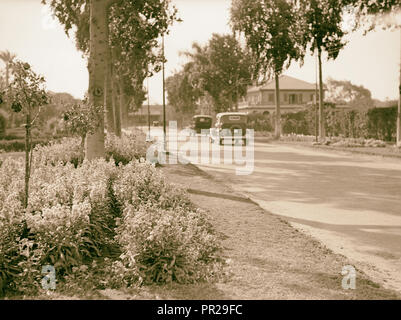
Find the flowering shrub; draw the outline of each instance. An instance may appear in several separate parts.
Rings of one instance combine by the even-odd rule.
[[[34,162],[38,164],[48,164],[55,165],[60,162],[64,164],[69,162],[73,163],[76,168],[83,160],[83,152],[82,154],[80,139],[78,138],[64,138],[60,141],[51,141],[48,145],[40,146],[36,146],[34,150]]]
[[[331,142],[335,142],[330,145],[334,146],[339,147],[384,147],[387,145],[384,141],[372,139],[352,138],[346,138],[338,139],[338,138]]]
[[[281,141],[300,142],[311,142],[315,141],[315,136],[309,135],[297,134],[291,133],[293,134],[282,135],[280,138]]]
[[[135,131],[131,133],[124,133],[121,138],[117,137],[112,134],[107,134],[105,140],[105,144],[106,160],[113,158],[116,164],[121,163],[125,165],[131,161],[137,159],[146,158],[147,144],[145,140],[145,134],[139,131]],[[59,141],[53,141],[46,145],[38,145],[34,150],[34,160],[37,164],[41,163],[55,165],[60,162],[64,164],[71,162],[76,167],[83,161],[84,155],[80,138],[73,138],[64,138]]]
[[[1,250],[0,263],[5,271],[1,273],[2,286],[9,289],[18,285],[19,290],[23,290],[26,283],[39,283],[32,278],[32,272],[40,270],[40,265],[51,264],[56,268],[58,276],[70,273],[73,267],[77,267],[97,256],[101,256],[114,242],[115,215],[119,210],[112,210],[113,198],[111,194],[111,182],[117,169],[113,163],[100,160],[91,162],[85,161],[76,169],[72,163],[49,165],[37,163],[33,170],[30,186],[30,199],[27,209],[23,208],[23,195],[19,190],[23,190],[23,180],[22,163],[7,160],[0,166],[0,180],[6,187],[0,194],[0,247],[8,250]],[[26,275],[26,270],[32,271]]]
[[[146,136],[142,131],[136,130],[135,131],[128,133],[123,132],[121,138],[118,137],[112,134],[107,134],[106,136],[105,143],[106,159],[113,158],[116,164],[122,163],[124,165],[128,164],[131,161],[136,159],[138,160],[146,157],[146,153],[148,146],[146,142]]]
[[[24,196],[23,191],[24,186],[23,181],[24,178],[23,163],[9,159],[5,159],[0,166],[0,255],[0,296],[4,290],[9,284],[13,278],[17,276],[20,271],[19,263],[23,260],[20,255],[20,240],[25,230],[22,206]]]
[[[92,266],[95,259],[108,257],[118,261],[107,263],[109,277],[106,284],[114,286],[119,284],[180,282],[185,283],[208,279],[217,272],[220,265],[218,257],[220,247],[204,212],[196,209],[183,190],[167,182],[162,173],[146,162],[132,161],[125,166],[116,166],[114,161],[94,160],[90,162],[86,160],[76,166],[67,159],[61,160],[57,155],[60,145],[54,144],[38,150],[32,167],[28,207],[24,209],[24,177],[23,162],[7,159],[0,165],[0,184],[5,187],[0,190],[0,295],[2,289],[32,294],[40,289],[41,267],[48,264],[56,268],[57,278],[83,281],[89,277],[87,266]],[[73,140],[65,140],[72,149],[77,145]],[[72,273],[85,272],[82,277]],[[70,281],[67,286],[75,287]],[[54,151],[54,159],[49,155]]]
[[[163,174],[149,163],[136,161],[138,162],[130,162],[127,166],[121,167],[117,174],[116,180],[113,186],[116,198],[125,208],[128,205],[132,205],[135,207],[148,204],[149,205],[157,204],[159,208],[168,209],[178,207],[185,207],[192,208],[192,205],[186,193],[178,187],[167,182]]]
[[[203,212],[199,210],[191,211],[180,207],[166,210],[153,206],[142,206],[137,209],[133,205],[129,205],[125,208],[123,221],[118,228],[117,237],[123,252],[120,262],[115,264],[116,274],[121,274],[126,284],[131,285],[134,281],[146,284],[155,283],[168,283],[172,282],[187,283],[208,279],[218,270],[219,264],[218,253],[220,248],[217,241],[217,237],[210,232],[210,227],[205,221]]]
[[[211,225],[207,221],[205,213],[195,209],[185,192],[176,186],[167,183],[163,175],[156,169],[147,163],[131,162],[126,167],[121,167],[114,185],[114,192],[119,202],[123,204],[123,215],[117,230],[117,237],[122,251],[121,262],[115,264],[116,269],[114,273],[122,275],[123,282],[128,285],[138,281],[145,283],[164,283],[173,281],[184,283],[207,279],[219,265],[217,254],[220,248],[218,244],[217,237],[213,234]]]

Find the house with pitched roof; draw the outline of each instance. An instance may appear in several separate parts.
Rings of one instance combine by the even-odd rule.
[[[281,113],[296,112],[304,109],[309,105],[313,104],[315,100],[316,89],[316,85],[308,82],[285,75],[279,76],[280,98],[280,107]],[[275,82],[274,79],[261,86],[255,86],[248,88],[247,93],[242,102],[239,103],[238,107],[238,111],[251,113],[255,112],[265,114],[272,114],[275,110]]]

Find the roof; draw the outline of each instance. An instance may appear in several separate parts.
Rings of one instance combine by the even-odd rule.
[[[194,115],[193,118],[199,118],[203,117],[208,118],[212,118],[212,116],[208,115]]]
[[[241,112],[222,112],[224,113],[220,113],[216,114],[216,117],[220,117],[226,115],[245,115],[243,116],[247,115],[247,113]]]
[[[296,78],[285,75],[281,75],[279,78],[279,86],[280,90],[315,90],[315,84],[310,83]],[[257,87],[255,86],[248,89],[248,92],[255,92],[261,90],[275,90],[275,83],[274,79],[265,84]]]

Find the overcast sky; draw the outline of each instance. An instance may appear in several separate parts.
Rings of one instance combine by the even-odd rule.
[[[7,50],[17,54],[19,58],[32,64],[35,71],[45,76],[48,89],[57,92],[68,92],[77,97],[82,98],[88,87],[88,73],[85,61],[75,47],[74,41],[66,36],[61,26],[49,16],[49,11],[42,5],[40,0],[0,0],[0,51]],[[336,60],[323,63],[323,79],[330,77],[340,80],[349,80],[356,85],[362,85],[370,90],[374,98],[381,99],[398,99],[397,92],[400,64],[400,31],[380,31],[371,32],[366,37],[360,33],[356,33],[349,36],[349,43]],[[205,44],[213,33],[229,33],[230,29],[228,23],[231,0],[173,0],[183,21],[175,25],[165,40],[166,56],[168,61],[166,65],[166,77],[170,75],[182,65],[183,58],[179,56],[179,52],[189,50],[193,41]],[[302,67],[295,63],[284,73],[306,81],[315,83],[315,58],[307,56]],[[151,103],[162,103],[162,82],[161,73],[150,79],[149,83]]]

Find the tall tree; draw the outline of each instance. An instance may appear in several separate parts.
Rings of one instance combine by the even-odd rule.
[[[338,104],[347,104],[354,108],[359,109],[366,109],[374,107],[374,102],[371,96],[371,92],[367,89],[362,86],[358,86],[353,84],[349,81],[344,81],[336,80],[329,78],[326,82],[326,86],[327,90],[326,95],[326,100],[333,103]]]
[[[221,112],[234,109],[240,97],[246,93],[247,84],[250,84],[250,63],[247,55],[233,35],[225,35],[213,34],[212,37],[205,46],[201,46],[197,43],[192,44],[193,51],[184,53],[191,61],[184,66],[184,74],[187,75],[187,79],[183,78],[185,86],[189,84],[202,96],[206,95],[210,96],[213,102],[215,112]]]
[[[255,62],[254,77],[257,79],[261,77],[265,80],[273,75],[275,79],[275,90],[276,114],[275,137],[279,138],[281,134],[280,109],[279,77],[286,68],[288,68],[292,60],[302,59],[303,53],[299,45],[297,15],[294,7],[290,1],[282,0],[233,0],[231,10],[231,21],[233,29],[241,32],[244,34],[247,44],[253,55],[253,61]]]
[[[302,24],[302,44],[304,48],[309,47],[313,55],[317,50],[319,70],[319,136],[321,141],[324,141],[326,137],[325,128],[324,101],[324,95],[322,75],[322,52],[326,50],[329,59],[336,59],[340,51],[345,45],[343,39],[345,32],[341,29],[343,10],[343,0],[298,0],[299,12],[299,20]]]
[[[126,63],[122,57],[126,56],[135,57],[134,52],[142,52],[154,46],[156,38],[161,34],[166,32],[168,25],[172,23],[171,17],[175,17],[175,10],[172,14],[168,11],[170,0],[141,0],[133,1],[111,0],[42,0],[43,3],[49,3],[55,15],[64,26],[67,35],[74,26],[76,30],[77,47],[89,56],[88,67],[90,75],[89,80],[89,103],[96,105],[110,105],[110,65],[111,55],[110,45],[113,47],[117,46],[121,54],[117,61],[112,61],[114,74],[121,75],[122,71],[130,73],[129,67],[132,60]],[[93,134],[87,135],[86,152],[86,157],[90,159],[104,155],[104,119],[102,119],[98,130]],[[140,43],[134,40],[141,39]],[[118,90],[111,90],[112,93]]]
[[[175,111],[178,113],[189,115],[194,113],[196,109],[197,105],[197,101],[200,95],[199,91],[195,89],[189,80],[190,75],[188,67],[183,70],[174,74],[166,79],[166,88],[168,100],[169,104],[174,107]]]
[[[350,6],[355,9],[356,16],[358,23],[355,27],[361,27],[365,28],[365,34],[369,31],[374,29],[378,26],[385,28],[400,28],[400,43],[401,41],[401,26],[395,22],[395,20],[391,18],[401,11],[401,2],[398,0],[343,0],[345,5]],[[397,125],[396,142],[398,147],[401,147],[401,60],[400,62],[398,96]]]

